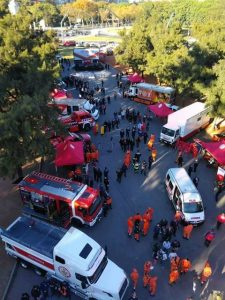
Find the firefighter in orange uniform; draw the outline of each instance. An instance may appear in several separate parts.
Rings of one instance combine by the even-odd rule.
[[[143,285],[145,289],[149,283],[150,275],[148,273],[144,273],[143,278]]]
[[[180,258],[177,256],[171,259],[171,263],[170,270],[171,272],[175,270],[179,270],[178,269],[180,262]]]
[[[134,226],[134,221],[132,216],[130,217],[129,217],[127,222],[128,226],[128,236],[130,236],[130,238],[133,232]]]
[[[190,270],[191,266],[191,263],[189,259],[187,258],[183,259],[181,259],[180,264],[180,273],[182,274],[186,273]]]
[[[124,163],[127,168],[130,166],[131,160],[131,154],[130,150],[128,150],[125,155],[124,158]]]
[[[183,238],[188,239],[190,239],[191,233],[193,229],[193,225],[191,224],[189,224],[183,227]]]
[[[154,210],[153,208],[147,208],[147,210],[145,212],[143,216],[143,220],[144,218],[147,219],[150,223],[152,221]]]
[[[157,149],[156,148],[152,148],[152,157],[153,161],[156,161],[157,153]]]
[[[149,291],[151,296],[155,296],[157,287],[157,282],[158,278],[157,276],[151,277],[150,275],[149,284]]]
[[[177,210],[174,216],[174,221],[178,224],[182,221],[183,217],[183,213],[181,211]]]
[[[203,270],[201,274],[201,284],[202,284],[206,283],[208,279],[212,274],[212,270],[210,265],[209,262],[206,262],[206,263]]]
[[[152,267],[151,261],[146,261],[144,265],[144,274],[149,274],[151,270],[151,266]]]
[[[179,273],[177,269],[172,271],[171,271],[169,275],[169,283],[171,286],[174,282],[175,284],[179,278]]]
[[[137,286],[138,281],[139,277],[139,273],[138,273],[137,269],[133,268],[133,269],[130,275],[131,279],[133,283],[133,287],[136,288]]]
[[[142,232],[144,236],[146,236],[149,230],[150,226],[150,222],[145,218],[143,218],[142,228]]]

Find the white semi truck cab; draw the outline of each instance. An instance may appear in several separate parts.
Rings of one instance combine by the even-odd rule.
[[[5,245],[6,252],[10,255],[18,259],[23,267],[31,266],[37,271],[46,273],[62,282],[66,281],[69,285],[72,292],[84,299],[101,300],[119,300],[123,298],[129,283],[126,275],[124,271],[110,260],[108,258],[103,248],[95,241],[81,231],[72,227],[67,231],[63,229],[34,218],[22,215],[13,222],[7,229],[0,232],[1,238]]]

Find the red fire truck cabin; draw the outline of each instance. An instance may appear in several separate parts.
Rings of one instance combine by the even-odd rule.
[[[98,191],[81,183],[37,172],[33,172],[25,177],[18,185],[24,206],[24,213],[34,216],[65,228],[71,224],[76,225],[87,224],[85,225],[93,226],[98,219],[102,211],[102,202]]]

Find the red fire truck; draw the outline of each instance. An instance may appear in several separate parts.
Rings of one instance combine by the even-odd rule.
[[[80,225],[85,224],[91,226],[93,226],[100,217],[102,210],[102,202],[99,195],[99,191],[87,186],[88,185],[42,173],[34,172],[25,177],[18,185],[24,206],[24,212],[29,215],[34,216],[65,228],[71,224],[74,225]]]
[[[87,131],[91,129],[95,124],[94,120],[90,113],[84,110],[74,111],[70,116],[61,116],[59,117],[59,121],[63,123],[68,129],[71,132],[76,132],[82,130]]]

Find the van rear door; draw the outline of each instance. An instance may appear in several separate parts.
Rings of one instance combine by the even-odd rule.
[[[174,191],[175,189],[175,185],[173,181],[172,183],[171,174],[170,176],[169,171],[166,176],[166,180],[165,181],[166,187],[170,200],[173,200]]]

